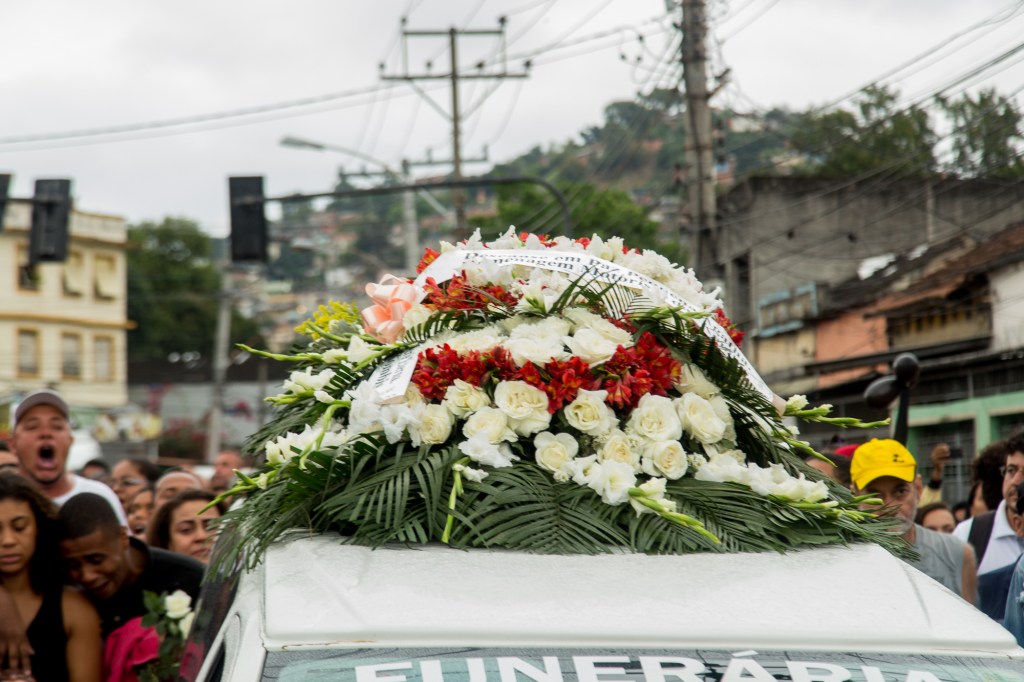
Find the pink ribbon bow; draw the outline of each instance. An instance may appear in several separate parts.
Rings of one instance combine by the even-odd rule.
[[[423,298],[424,293],[409,281],[392,275],[385,275],[379,284],[369,283],[365,288],[367,294],[375,304],[362,310],[361,314],[364,325],[368,332],[383,343],[392,343],[396,341],[404,329],[402,319],[409,309]]]

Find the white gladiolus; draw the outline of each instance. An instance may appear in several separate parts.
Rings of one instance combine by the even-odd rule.
[[[625,463],[616,461],[608,461],[604,462],[595,462],[586,468],[586,484],[601,496],[602,501],[610,505],[617,505],[626,503],[629,499],[629,489],[636,486],[636,478],[633,467]]]
[[[315,391],[323,389],[335,375],[334,370],[327,368],[313,375],[313,367],[308,367],[303,370],[297,370],[290,373],[289,378],[284,381],[284,387],[286,391],[293,393],[303,393]]]
[[[675,512],[677,507],[676,502],[665,497],[666,485],[666,480],[663,478],[652,478],[636,487],[643,492],[644,497],[658,502],[664,511],[671,512]],[[642,504],[631,497],[630,503],[638,515],[646,513],[654,513],[654,510]]]
[[[490,443],[485,436],[479,434],[459,444],[459,450],[475,462],[496,468],[510,467],[519,458],[514,455],[510,447],[505,443]]]
[[[353,335],[350,340],[347,352],[348,360],[353,363],[360,363],[372,357],[376,352],[375,347],[369,344],[359,336]]]

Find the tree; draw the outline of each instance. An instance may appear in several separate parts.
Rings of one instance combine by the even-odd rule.
[[[213,260],[213,241],[195,222],[184,218],[168,217],[159,223],[145,222],[129,227],[127,260],[128,278],[128,317],[137,324],[128,334],[128,354],[130,360],[164,359],[170,354],[197,351],[206,356],[212,355],[222,274]],[[232,344],[239,341],[258,346],[262,344],[256,323],[233,313],[231,328]]]
[[[1024,165],[1020,159],[1019,143],[1024,137],[1021,127],[1022,115],[1015,102],[989,88],[981,90],[975,98],[966,92],[957,100],[939,98],[939,104],[950,118],[953,128],[951,133],[953,157],[949,170],[967,177],[1018,177],[1024,174]]]
[[[854,112],[842,109],[821,113],[810,112],[804,115],[791,139],[792,147],[809,158],[806,170],[809,174],[824,177],[854,177],[866,173],[883,172],[889,177],[923,177],[935,172],[937,164],[934,152],[936,135],[932,128],[927,111],[917,106],[899,108],[897,104],[898,94],[884,87],[871,87],[865,90]]]

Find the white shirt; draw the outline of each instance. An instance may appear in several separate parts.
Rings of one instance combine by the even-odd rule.
[[[110,487],[100,482],[84,478],[69,472],[69,478],[72,484],[72,489],[67,493],[51,499],[59,508],[74,495],[85,492],[94,493],[104,497],[112,506],[122,526],[128,526],[126,515],[118,497]]]
[[[1024,547],[1022,539],[1018,537],[1009,523],[1006,513],[1006,505],[1005,500],[1000,502],[995,512],[992,530],[983,558],[978,568],[978,575],[983,575],[1016,562]],[[954,530],[953,535],[966,543],[968,539],[974,519],[970,518],[959,523]]]

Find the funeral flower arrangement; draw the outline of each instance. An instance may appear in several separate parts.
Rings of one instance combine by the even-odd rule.
[[[247,350],[295,365],[279,394],[267,399],[279,407],[277,418],[250,440],[251,449],[264,452],[267,466],[225,494],[246,497],[246,503],[226,517],[256,544],[256,561],[267,544],[290,529],[337,530],[351,542],[371,544],[444,542],[456,547],[503,547],[554,553],[594,553],[620,549],[657,553],[783,549],[817,544],[875,541],[901,552],[885,520],[862,510],[864,500],[829,482],[802,461],[813,450],[782,420],[784,416],[864,427],[854,419],[829,419],[830,406],[809,409],[800,395],[785,402],[771,392],[737,348],[741,337],[725,317],[717,292],[705,291],[693,274],[653,252],[631,250],[618,239],[549,239],[510,232],[488,244],[478,237],[425,254],[415,282],[392,277],[366,287],[372,304],[362,310],[331,302],[298,328],[309,341],[289,355]]]

